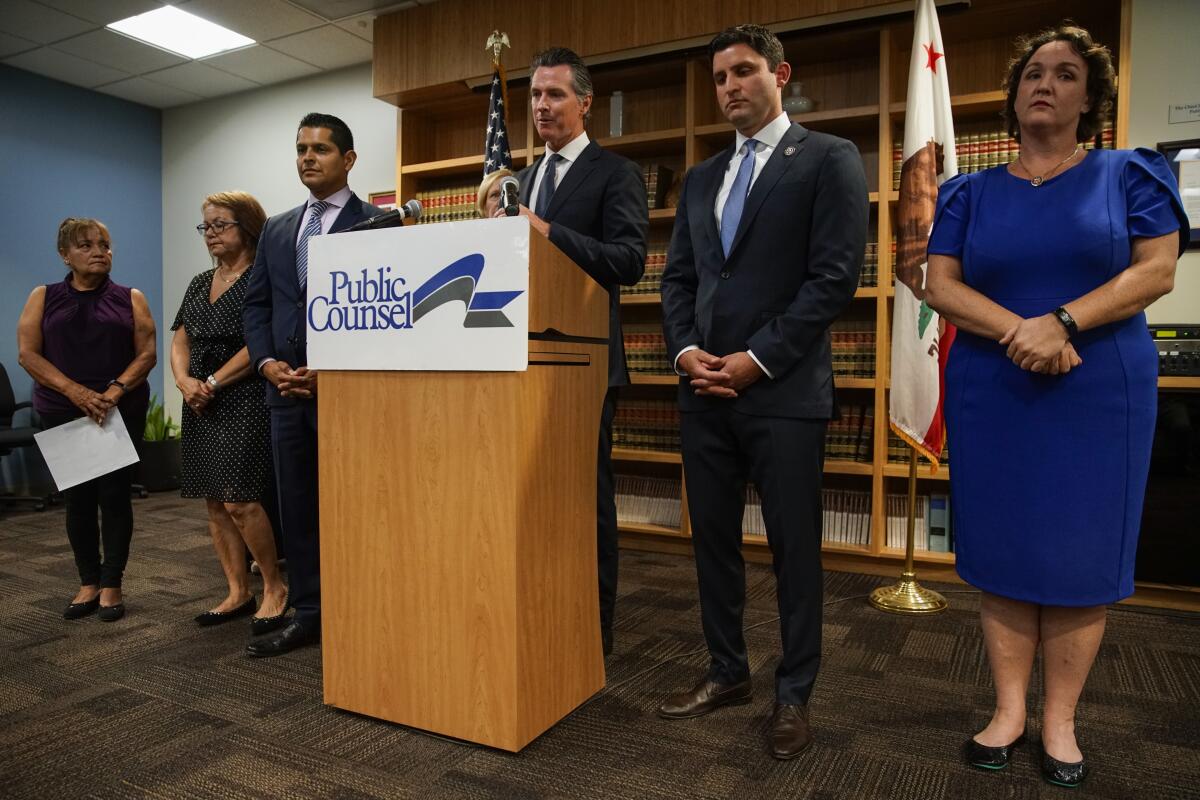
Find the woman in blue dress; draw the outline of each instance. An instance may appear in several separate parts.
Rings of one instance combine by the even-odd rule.
[[[1075,735],[1075,708],[1104,632],[1106,605],[1130,595],[1157,401],[1157,356],[1142,309],[1172,289],[1177,257],[1186,245],[1189,226],[1164,157],[1151,151],[1084,150],[1079,144],[1097,135],[1116,91],[1110,54],[1079,27],[1059,26],[1022,41],[1008,72],[1005,116],[1021,154],[1011,165],[950,179],[942,186],[928,249],[927,302],[960,329],[946,364],[945,414],[956,461],[950,480],[955,504],[956,563],[959,576],[982,591],[981,625],[996,688],[996,707],[988,725],[964,744],[965,760],[978,767],[1001,769],[1025,735],[1027,690],[1036,649],[1042,647],[1045,692],[1042,725],[1042,775],[1052,783],[1074,787],[1087,772]]]

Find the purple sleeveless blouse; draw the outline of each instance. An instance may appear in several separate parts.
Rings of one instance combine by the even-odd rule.
[[[135,356],[133,315],[131,289],[108,280],[94,290],[82,291],[72,287],[69,274],[63,282],[46,285],[42,323],[43,344],[42,355],[70,379],[97,392],[103,392],[111,380],[118,378]],[[81,414],[67,397],[50,388],[35,383],[32,399],[35,410],[40,414]],[[144,415],[150,389],[144,382],[124,396],[119,404],[124,415],[139,408]]]

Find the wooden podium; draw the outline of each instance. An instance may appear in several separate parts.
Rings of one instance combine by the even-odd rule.
[[[330,706],[510,751],[519,751],[605,685],[599,623],[595,528],[597,431],[607,382],[608,294],[547,240],[529,230],[529,367],[521,372],[320,371],[319,452],[324,699]]]

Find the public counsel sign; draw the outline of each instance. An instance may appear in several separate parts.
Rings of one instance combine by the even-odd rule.
[[[448,370],[521,371],[527,368],[529,226],[525,219],[516,217],[331,234],[310,238],[307,305],[308,365],[317,370]]]

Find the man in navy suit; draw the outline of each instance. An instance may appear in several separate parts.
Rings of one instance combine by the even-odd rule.
[[[552,48],[536,55],[532,63],[531,104],[538,135],[546,143],[546,154],[518,174],[522,215],[610,294],[609,385],[602,407],[597,470],[597,545],[601,636],[604,654],[611,654],[618,567],[618,538],[613,471],[611,462],[612,430],[619,386],[629,385],[620,322],[619,286],[636,284],[644,273],[648,216],[646,192],[639,167],[630,160],[607,151],[588,138],[585,128],[593,97],[590,73],[579,56],[567,48]]]
[[[718,104],[737,132],[734,145],[692,169],[683,183],[662,289],[665,339],[680,376],[681,440],[705,637],[712,661],[706,676],[691,690],[665,699],[658,715],[671,719],[697,717],[725,705],[750,702],[751,682],[743,632],[745,580],[741,551],[744,484],[749,477],[760,493],[776,578],[783,653],[775,675],[776,706],[771,720],[769,750],[778,759],[794,758],[812,742],[807,706],[819,665],[822,593],[820,496],[825,428],[836,409],[828,327],[853,298],[864,254],[869,208],[863,164],[853,143],[794,125],[782,109],[781,89],[792,75],[778,38],[758,25],[740,25],[721,32],[709,46]]]
[[[301,182],[311,191],[308,200],[298,207],[270,218],[263,229],[250,275],[244,308],[244,330],[251,361],[268,383],[266,389],[271,415],[272,445],[289,582],[289,604],[296,610],[290,623],[272,636],[252,642],[247,649],[250,656],[274,656],[318,640],[320,632],[319,531],[317,436],[317,372],[306,367],[306,318],[308,239],[340,231],[381,212],[378,208],[362,202],[347,186],[348,174],[356,160],[351,131],[341,119],[328,114],[310,113],[301,120],[296,139],[296,164]]]

